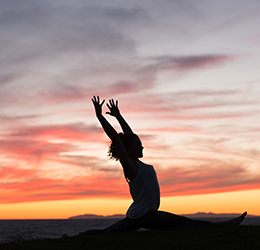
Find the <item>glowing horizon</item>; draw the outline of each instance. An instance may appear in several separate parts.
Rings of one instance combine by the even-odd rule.
[[[123,115],[141,139],[145,148],[143,161],[155,167],[160,183],[163,209],[178,214],[202,212],[224,213],[233,210],[239,213],[247,209],[249,214],[260,215],[258,202],[260,189],[260,158],[259,135],[260,106],[259,49],[260,29],[254,24],[259,22],[259,2],[252,0],[231,1],[223,3],[205,0],[195,4],[191,1],[152,1],[119,3],[115,1],[103,2],[90,1],[86,3],[68,0],[62,4],[58,1],[11,1],[5,0],[0,2],[2,66],[0,73],[0,218],[30,218],[49,218],[55,215],[65,217],[97,211],[102,215],[112,214],[125,212],[131,202],[128,188],[119,163],[107,159],[107,148],[109,141],[96,119],[90,98],[96,94],[107,101],[111,98],[119,100],[119,107]],[[115,119],[107,117],[114,127],[121,131]],[[238,193],[248,202],[238,201]],[[215,208],[207,204],[207,200],[214,204]],[[196,205],[195,198],[199,201],[200,208]],[[47,212],[40,205],[45,203]],[[66,208],[66,212],[58,211]]]
[[[46,201],[22,203],[17,203],[15,207],[10,204],[4,204],[1,208],[1,219],[67,219],[74,216],[86,214],[93,214],[106,216],[108,215],[121,214],[125,214],[126,210],[131,203],[131,199],[112,199],[108,198],[102,199],[95,198],[91,199],[72,200]],[[246,211],[251,215],[260,216],[259,212],[260,204],[255,198],[260,194],[259,189],[254,191],[243,191],[214,194],[184,196],[170,197],[163,197],[161,200],[161,205],[160,210],[169,211],[175,211],[175,214],[194,214],[198,212],[232,214],[240,214]],[[204,204],[202,211],[201,209],[201,204]],[[28,211],[28,206],[31,209]],[[104,204],[106,209],[104,211]]]

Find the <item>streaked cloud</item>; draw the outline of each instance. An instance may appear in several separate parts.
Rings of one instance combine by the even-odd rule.
[[[152,59],[155,61],[154,67],[160,70],[165,70],[182,71],[186,71],[199,69],[203,69],[220,65],[232,60],[232,56],[224,55],[202,55],[180,56],[171,56],[165,55],[167,56],[159,56]]]
[[[160,179],[160,183],[162,187],[162,194],[166,196],[180,195],[199,194],[219,193],[224,192],[239,191],[256,189],[260,189],[260,174],[252,176],[246,165],[242,166],[240,162],[232,163],[234,162],[222,162],[216,159],[212,159],[209,163],[204,165],[198,166],[188,169],[182,169],[178,167],[167,170],[163,173],[161,173]],[[173,178],[174,176],[179,178]]]

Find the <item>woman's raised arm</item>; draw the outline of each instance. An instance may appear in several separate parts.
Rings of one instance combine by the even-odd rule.
[[[93,96],[92,101],[95,109],[96,115],[96,116],[101,124],[102,127],[109,138],[113,141],[117,140],[118,139],[118,135],[116,131],[105,118],[102,114],[102,105],[103,105],[105,101],[104,99],[101,103],[99,96]]]
[[[95,109],[96,115],[108,137],[115,143],[116,149],[118,153],[120,162],[124,170],[125,175],[129,180],[133,180],[135,177],[137,173],[138,169],[137,164],[134,163],[129,156],[117,132],[116,131],[105,118],[102,114],[102,106],[104,103],[104,99],[101,103],[99,96],[95,97],[95,95],[92,99],[93,104]]]
[[[112,98],[110,101],[109,99],[109,104],[107,104],[108,109],[109,107],[110,112],[107,112],[105,113],[115,117],[118,121],[124,133],[133,133],[132,129],[131,128],[121,114],[118,107],[118,102],[116,99],[116,104]]]

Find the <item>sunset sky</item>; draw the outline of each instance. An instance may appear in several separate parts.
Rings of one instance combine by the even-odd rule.
[[[0,219],[67,218],[74,215],[89,213],[107,215],[125,213],[131,203],[128,185],[124,179],[121,166],[107,157],[107,147],[109,142],[95,116],[91,99],[94,94],[107,101],[111,98],[119,100],[119,107],[123,115],[141,139],[145,148],[143,161],[155,167],[161,187],[161,209],[178,214],[202,212],[225,213],[241,213],[247,210],[249,214],[260,215],[260,42],[260,0],[254,0],[133,0],[129,1],[109,0],[0,0],[0,212]],[[111,123],[120,132],[116,119],[106,116]]]

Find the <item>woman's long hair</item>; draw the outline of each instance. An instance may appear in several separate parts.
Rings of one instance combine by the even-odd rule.
[[[133,141],[135,138],[139,138],[136,134],[130,133],[118,133],[119,137],[121,140],[127,152],[129,153],[129,150]],[[119,157],[116,149],[115,144],[112,140],[111,142],[108,151],[108,155],[110,159],[118,161],[119,159]]]

